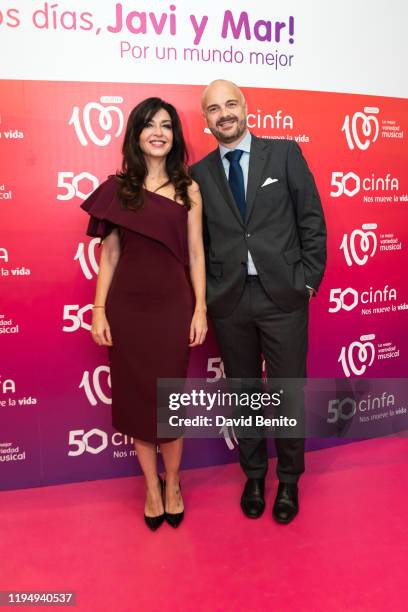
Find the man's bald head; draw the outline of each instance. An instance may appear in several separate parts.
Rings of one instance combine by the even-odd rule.
[[[201,98],[202,110],[207,122],[208,127],[219,143],[234,147],[236,143],[240,141],[247,130],[246,123],[247,108],[245,98],[242,92],[236,84],[230,81],[221,79],[218,79],[211,82],[204,90]]]
[[[207,100],[210,99],[214,95],[225,93],[229,93],[234,96],[244,104],[245,104],[245,98],[242,92],[238,86],[234,82],[222,79],[216,79],[209,84],[203,91],[201,97],[201,103],[203,111],[205,111]]]

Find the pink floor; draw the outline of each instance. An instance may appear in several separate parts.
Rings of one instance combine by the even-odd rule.
[[[243,516],[238,504],[243,480],[239,467],[232,465],[185,471],[182,482],[186,509],[185,522],[175,531],[165,523],[156,533],[149,532],[142,520],[144,487],[141,477],[82,483],[0,493],[0,590],[72,590],[77,592],[77,609],[91,611],[195,612],[268,611],[280,612],[379,611],[408,610],[408,486],[408,440],[383,438],[307,453],[307,473],[302,478],[300,489],[301,512],[292,524],[285,526],[276,525],[271,518],[271,507],[276,485],[275,460],[271,461],[267,490],[267,509],[261,519],[254,521]]]

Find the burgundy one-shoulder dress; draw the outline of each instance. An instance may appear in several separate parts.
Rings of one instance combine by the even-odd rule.
[[[153,443],[157,442],[156,391],[156,378],[186,378],[189,354],[189,332],[193,310],[193,296],[188,267],[187,221],[188,213],[187,208],[164,196],[146,191],[144,207],[136,211],[125,208],[118,199],[116,178],[111,176],[80,206],[91,215],[87,231],[88,236],[105,238],[115,227],[119,229],[121,253],[106,300],[106,315],[111,329],[113,344],[109,349],[112,395],[112,423],[117,430],[135,438]]]

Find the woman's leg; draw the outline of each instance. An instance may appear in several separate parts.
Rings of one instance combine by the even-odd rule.
[[[145,515],[149,517],[160,516],[164,511],[160,486],[157,471],[157,449],[156,445],[151,443],[140,440],[135,440],[134,444],[138,459],[145,478],[147,488],[145,506]]]
[[[172,514],[176,514],[183,511],[184,507],[179,485],[180,481],[180,475],[179,473],[182,455],[183,445],[183,438],[178,439],[173,441],[160,443],[160,448],[165,468],[166,476],[165,481],[166,485],[165,490],[166,495],[165,504],[165,511]]]

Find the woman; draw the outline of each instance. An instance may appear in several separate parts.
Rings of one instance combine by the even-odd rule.
[[[179,482],[179,473],[182,451],[182,440],[156,440],[156,378],[186,378],[190,348],[203,343],[207,332],[205,297],[205,269],[202,236],[202,204],[199,189],[186,170],[187,155],[180,120],[174,107],[158,98],[148,98],[134,108],[129,117],[122,149],[123,156],[122,171],[109,178],[81,205],[91,216],[86,234],[103,239],[93,312],[91,335],[98,345],[109,347],[112,394],[112,421],[115,428],[135,439],[134,445],[146,481],[145,522],[154,531],[166,520],[171,526],[177,527],[185,514]],[[157,442],[159,444],[165,467],[165,490],[157,470]]]

